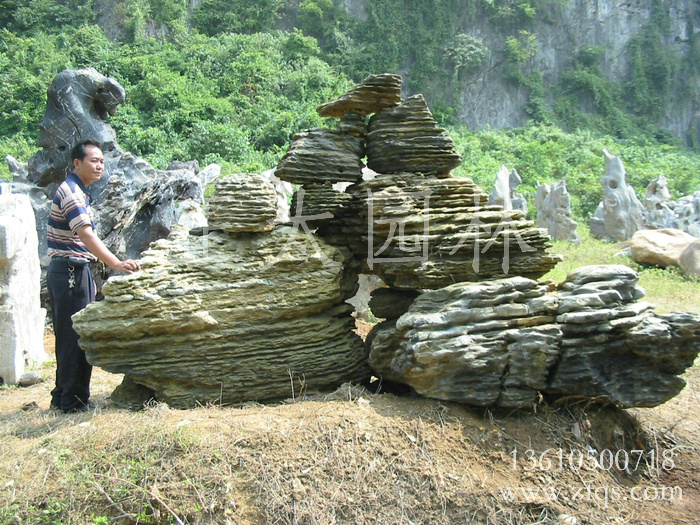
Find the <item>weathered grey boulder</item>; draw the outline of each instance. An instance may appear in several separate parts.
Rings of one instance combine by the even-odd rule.
[[[402,80],[400,75],[386,73],[369,75],[362,83],[340,97],[321,105],[316,110],[321,117],[335,117],[340,118],[349,113],[366,116],[398,105],[401,101],[401,92]]]
[[[292,142],[288,150],[279,162],[275,174],[280,179],[288,182],[300,184],[317,184],[341,182],[356,182],[361,180],[364,152],[363,139],[339,131],[322,128],[302,131],[294,135]]]
[[[43,340],[46,311],[40,305],[40,267],[37,249],[37,237],[34,216],[30,200],[26,195],[10,194],[0,196],[0,376],[4,384],[16,384],[25,372],[26,365],[32,362],[40,363],[46,360]]]
[[[596,238],[624,241],[632,237],[635,232],[643,228],[644,224],[643,216],[644,212],[644,207],[636,196],[633,188],[627,184],[625,167],[620,158],[612,155],[605,148],[603,152],[606,165],[606,175],[600,180],[603,187],[603,200],[599,205],[594,215],[589,222],[591,235]]]
[[[106,120],[124,100],[124,89],[114,80],[104,76],[91,68],[77,70],[66,70],[57,75],[49,88],[46,112],[40,126],[40,134],[37,145],[43,149],[30,159],[26,177],[23,165],[10,157],[6,159],[14,177],[12,192],[27,194],[31,197],[39,236],[38,251],[40,258],[46,254],[46,224],[56,184],[62,182],[71,169],[70,150],[80,140],[91,138],[101,142],[105,157],[105,169],[100,180],[90,186],[98,235],[117,256],[135,258],[154,240],[165,237],[181,215],[178,211],[178,202],[190,199],[199,205],[203,204],[203,189],[212,171],[202,170],[202,177],[198,176],[199,168],[197,161],[175,164],[172,170],[157,170],[144,160],[122,150],[116,142],[114,131]]]
[[[690,276],[700,277],[700,239],[695,239],[682,253],[679,260],[679,266],[683,273]]]
[[[416,95],[407,99],[397,107],[380,111],[370,118],[367,137],[367,166],[378,173],[393,173],[410,172],[428,174],[439,176],[448,176],[451,170],[461,164],[462,159],[453,142],[443,128],[439,128],[422,95]]]
[[[245,232],[260,232],[271,231],[274,227],[274,222],[277,216],[277,197],[274,185],[266,178],[261,175],[253,174],[235,174],[230,176],[219,179],[216,184],[215,196],[209,200],[207,214],[210,226],[230,233]]]
[[[527,202],[522,194],[515,192],[516,188],[523,182],[516,169],[510,170],[503,164],[498,173],[491,193],[489,196],[489,204],[501,206],[505,210],[520,210],[527,214]]]
[[[681,255],[696,239],[696,238],[682,231],[670,228],[656,230],[638,230],[628,242],[632,259],[636,262],[642,264],[650,264],[662,267],[679,267]]]
[[[578,223],[572,219],[572,214],[570,197],[566,187],[565,178],[550,186],[545,183],[538,185],[535,201],[537,212],[537,225],[547,230],[552,239],[560,241],[568,241],[576,244],[580,243],[580,238],[576,230]]]
[[[425,177],[419,174],[403,173],[392,175],[383,174],[346,189],[353,199],[346,212],[335,217],[319,230],[319,234],[334,245],[347,246],[365,261],[370,271],[377,274],[389,287],[407,289],[434,289],[456,282],[494,279],[509,275],[524,275],[537,278],[553,267],[562,258],[546,253],[551,243],[546,231],[533,227],[533,222],[525,219],[522,211],[505,211],[499,206],[487,205],[488,196],[468,178],[454,177],[445,178]]]
[[[110,279],[104,286],[105,301],[94,303],[73,317],[89,362],[114,373],[124,373],[129,381],[153,390],[155,398],[176,407],[191,407],[198,403],[234,403],[291,397],[304,391],[336,387],[347,381],[361,381],[369,373],[362,341],[353,331],[352,307],[344,302],[356,289],[357,275],[351,283],[343,267],[344,258],[338,250],[329,246],[322,240],[290,226],[279,226],[271,232],[230,235],[220,231],[197,237],[176,228],[167,239],[156,241],[142,257],[142,271]]]
[[[700,315],[682,313],[655,315],[650,304],[637,301],[644,295],[637,283],[638,276],[629,267],[614,265],[578,268],[554,293],[546,284],[520,277],[477,283],[459,283],[421,294],[405,314],[394,320],[378,325],[369,336],[370,367],[387,380],[405,383],[424,396],[482,406],[522,407],[532,405],[539,393],[605,398],[624,407],[658,405],[676,395],[684,386],[684,381],[677,376],[690,366],[700,350]]]
[[[29,159],[29,168],[28,179],[40,186],[62,182],[73,167],[70,157],[71,149],[82,139],[91,138],[100,142],[104,152],[118,151],[114,130],[105,122],[125,100],[125,92],[122,86],[112,78],[106,77],[91,67],[77,70],[64,70],[56,76],[47,91],[47,104],[46,111],[39,125],[39,135],[36,145],[43,149]]]

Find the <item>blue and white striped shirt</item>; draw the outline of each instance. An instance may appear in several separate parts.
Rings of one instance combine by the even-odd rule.
[[[90,203],[90,197],[84,184],[76,174],[71,173],[58,188],[53,199],[49,216],[47,233],[48,253],[49,257],[80,257],[92,262],[97,261],[80,239],[77,233],[81,227],[88,225],[95,229],[94,217]]]

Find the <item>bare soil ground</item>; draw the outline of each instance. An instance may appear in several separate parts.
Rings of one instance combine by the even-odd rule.
[[[696,524],[700,515],[700,415],[697,410],[700,387],[700,362],[685,374],[688,385],[678,397],[657,408],[625,410],[580,400],[536,404],[531,411],[495,412],[412,396],[399,396],[384,392],[373,394],[358,386],[346,384],[333,393],[318,394],[274,405],[212,406],[184,411],[157,404],[137,413],[110,407],[109,394],[122,378],[95,368],[92,397],[101,406],[91,413],[65,415],[48,410],[53,377],[53,362],[38,369],[47,381],[27,388],[0,388],[0,524],[150,524],[173,523],[204,524],[469,524]]]

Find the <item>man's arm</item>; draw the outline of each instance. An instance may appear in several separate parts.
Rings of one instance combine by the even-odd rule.
[[[132,274],[132,271],[140,269],[140,265],[138,261],[128,259],[121,261],[110,251],[96,234],[90,225],[86,225],[77,230],[78,236],[90,252],[112,269],[120,273]]]

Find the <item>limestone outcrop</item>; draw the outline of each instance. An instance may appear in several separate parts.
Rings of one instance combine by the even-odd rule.
[[[308,389],[334,388],[347,381],[360,381],[369,375],[362,340],[353,332],[352,307],[344,303],[357,282],[347,283],[340,251],[289,226],[279,226],[270,232],[232,235],[220,231],[197,237],[176,229],[168,239],[156,241],[142,257],[142,271],[113,278],[104,285],[105,301],[94,303],[73,317],[89,362],[114,373],[124,373],[129,382],[152,389],[155,398],[176,407],[192,407],[199,403],[238,403],[248,400],[266,400],[293,397]]]
[[[576,230],[578,223],[572,219],[571,201],[566,186],[565,178],[551,185],[544,183],[538,185],[535,201],[537,212],[537,225],[547,230],[552,239],[568,241],[577,244],[581,242]]]
[[[563,396],[576,395],[607,399],[623,407],[658,405],[676,395],[685,383],[677,376],[690,366],[700,350],[700,317],[695,314],[678,313],[663,315],[654,315],[652,305],[638,301],[644,293],[637,285],[638,275],[626,266],[612,265],[580,268],[569,275],[556,291],[550,291],[547,284],[520,277],[477,283],[459,283],[421,294],[405,313],[395,320],[378,325],[369,336],[370,366],[387,380],[409,384],[420,394],[435,398],[484,406],[519,407],[532,406],[540,392]]]
[[[30,363],[41,363],[47,359],[43,339],[46,312],[40,305],[40,266],[37,251],[37,236],[33,211],[29,197],[19,194],[2,194],[0,198],[0,374],[1,384],[16,385],[24,373],[26,365]]]

